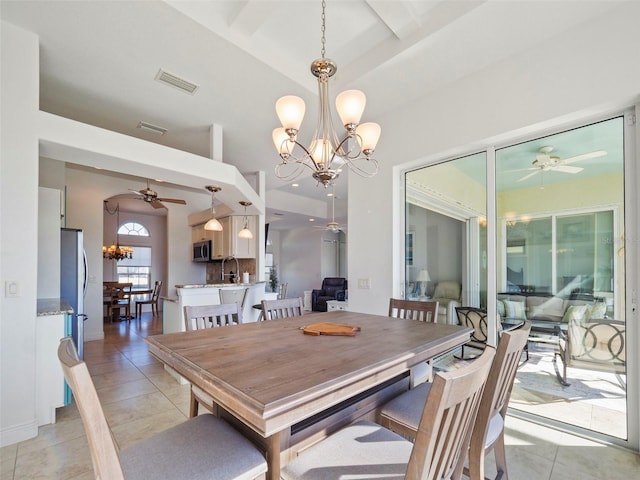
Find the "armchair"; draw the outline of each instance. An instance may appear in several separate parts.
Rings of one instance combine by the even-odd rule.
[[[316,289],[312,290],[312,311],[327,312],[327,306],[326,302],[330,300],[345,300],[345,291],[347,288],[347,279],[340,277],[327,277],[323,280],[321,289]]]
[[[442,281],[437,283],[433,296],[432,295],[431,301],[437,301],[439,306],[438,308],[437,323],[458,325],[458,320],[455,308],[461,306],[461,286],[459,282],[455,281]]]

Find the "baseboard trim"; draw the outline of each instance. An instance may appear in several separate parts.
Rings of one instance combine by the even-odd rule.
[[[104,333],[103,331],[101,332],[89,333],[85,332],[84,338],[84,342],[91,341],[100,340],[104,340]]]
[[[0,447],[4,447],[10,445],[36,437],[38,434],[38,423],[35,417],[31,422],[3,427],[0,431]]]

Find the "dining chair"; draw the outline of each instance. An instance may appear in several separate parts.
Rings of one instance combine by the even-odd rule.
[[[184,312],[185,330],[189,331],[226,326],[230,326],[242,323],[242,309],[240,304],[236,303],[230,303],[228,304],[223,304],[196,306],[184,306]],[[192,384],[190,394],[190,401],[189,418],[194,417],[198,415],[198,411],[199,405],[204,406],[210,413],[217,414],[217,404],[211,396],[198,387]]]
[[[304,313],[302,298],[298,297],[297,298],[269,300],[262,300],[262,321],[280,319],[291,317],[302,316]]]
[[[245,287],[240,288],[219,288],[220,304],[230,304],[234,303],[239,304],[241,310],[244,310],[248,289],[249,288]],[[241,323],[241,319],[235,318],[235,323]]]
[[[498,473],[497,478],[508,480],[504,439],[504,426],[507,408],[521,355],[527,344],[531,323],[527,320],[519,328],[502,333],[481,400],[470,441],[468,457],[469,461],[464,473],[472,480],[480,480],[485,478],[484,461],[486,455],[493,449]],[[432,394],[433,386],[425,383],[414,389],[402,394],[383,406],[380,417],[380,424],[410,440],[416,438],[421,419],[422,407]]]
[[[389,304],[389,311],[388,316],[396,318],[412,319],[431,323],[435,323],[437,319],[438,306],[438,302],[397,299],[391,298]]]
[[[159,312],[158,303],[163,281],[155,281],[154,288],[150,299],[137,301],[136,299],[136,318],[141,319],[143,305],[151,305],[152,316],[155,318]]]
[[[112,291],[112,300],[107,310],[107,315],[112,318],[116,309],[117,309],[119,317],[127,320],[131,320],[131,294],[133,283],[127,282],[129,283],[117,283]],[[122,313],[124,310],[124,316]]]
[[[409,300],[390,298],[388,316],[396,318],[411,319],[422,321],[429,323],[436,323],[438,314],[438,302]],[[431,381],[433,373],[433,361],[430,359],[425,363],[417,365],[412,368],[410,373],[411,377],[410,382],[412,388],[421,383],[427,381]]]
[[[184,312],[185,330],[187,331],[233,325],[242,323],[242,312],[241,305],[236,303],[231,303],[227,304],[222,304],[195,306],[183,306]]]
[[[280,299],[278,300],[284,299],[287,297],[287,293],[288,283],[282,283],[278,285],[277,299]],[[258,322],[263,320],[262,304],[260,303],[252,305],[253,310],[254,309],[259,310],[259,315],[257,319]]]
[[[437,373],[432,384],[431,393],[423,407],[416,439],[413,444],[396,433],[370,421],[360,421],[337,432],[304,451],[282,469],[281,477],[286,480],[322,480],[330,478],[356,478],[360,479],[401,478],[412,480],[461,479],[465,454],[469,444],[472,426],[477,414],[480,398],[495,351],[489,347],[475,360],[464,367],[454,371]]]
[[[121,450],[116,443],[112,432],[107,422],[94,385],[85,362],[79,359],[72,337],[66,337],[60,340],[58,356],[66,379],[72,390],[83,424],[88,441],[95,477],[108,480],[164,478],[179,479],[252,479],[264,475],[267,470],[267,464],[263,455],[255,446],[226,422],[210,414],[200,415]]]

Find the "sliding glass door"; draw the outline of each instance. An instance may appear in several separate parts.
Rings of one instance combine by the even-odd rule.
[[[627,218],[638,218],[637,206],[626,204],[625,190],[625,155],[633,136],[624,134],[630,124],[622,116],[510,145],[436,163],[405,173],[405,297],[419,300],[436,299],[441,302],[438,321],[456,323],[455,306],[474,306],[488,311],[489,343],[498,342],[499,320],[529,320],[532,324],[527,360],[518,369],[510,409],[579,432],[625,445],[629,438],[628,405],[638,405],[638,398],[627,396],[627,352],[638,343],[627,338],[627,313],[631,311],[626,292],[637,286],[629,278],[624,243]],[[494,181],[487,182],[487,172],[495,172]]]
[[[627,439],[627,401],[624,252],[621,248],[624,231],[624,117],[612,119],[496,150],[496,207],[498,227],[497,244],[497,312],[517,312],[532,322],[528,361],[519,369],[510,407],[532,414],[622,439]]]

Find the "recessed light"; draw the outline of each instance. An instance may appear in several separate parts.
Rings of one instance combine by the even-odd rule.
[[[291,186],[294,188],[298,188],[299,186],[299,184],[297,183],[293,183]]]
[[[310,218],[309,221],[309,222],[313,222],[316,220],[314,218]]]
[[[329,193],[325,194],[329,197],[331,197],[335,195],[332,193]]]

